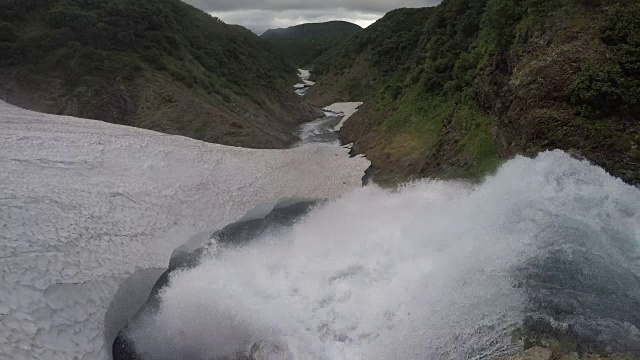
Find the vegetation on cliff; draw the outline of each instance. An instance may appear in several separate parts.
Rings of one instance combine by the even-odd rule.
[[[603,64],[587,63],[583,67],[571,89],[572,101],[576,106],[580,115],[593,119],[619,114],[634,116],[640,116],[640,3],[631,4],[617,3],[609,8],[600,28],[600,38],[608,48],[613,59]]]
[[[262,34],[261,38],[271,43],[281,51],[295,64],[299,67],[304,68],[330,48],[343,41],[352,35],[361,32],[362,28],[355,24],[343,21],[332,21],[323,23],[308,23],[281,29],[271,29]]]
[[[365,106],[343,129],[343,135],[372,160],[377,180],[391,182],[424,176],[459,177],[475,178],[490,172],[503,159],[518,153],[531,153],[547,149],[559,148],[580,154],[629,182],[640,183],[639,64],[638,2],[621,0],[445,0],[434,8],[395,10],[343,44],[331,49],[314,62],[313,69],[319,80],[309,95],[318,105],[338,100],[365,101]]]
[[[295,80],[296,69],[274,49],[245,28],[229,25],[179,0],[119,0],[111,1],[89,0],[14,0],[0,3],[0,74],[2,78],[1,97],[24,107],[51,112],[92,118],[184,135],[203,140],[254,147],[280,147],[289,139],[288,131],[296,122],[295,117],[308,118],[314,113],[292,94],[289,87]]]

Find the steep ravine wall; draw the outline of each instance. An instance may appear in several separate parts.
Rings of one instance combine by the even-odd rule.
[[[579,2],[572,1],[554,2],[543,0],[537,2],[446,0],[436,7],[427,9],[405,9],[393,11],[346,44],[334,49],[316,61],[317,84],[309,93],[309,100],[320,106],[337,101],[364,101],[365,105],[341,131],[344,143],[353,143],[355,152],[365,154],[372,162],[372,175],[377,182],[391,185],[424,177],[479,179],[493,172],[499,164],[518,154],[532,155],[545,150],[560,149],[595,163],[630,184],[640,184],[640,121],[633,105],[634,97],[640,96],[640,88],[617,86],[619,82],[640,84],[632,58],[621,55],[624,51],[633,51],[633,32],[638,16],[622,17],[619,12],[632,14],[640,8],[622,0]],[[589,118],[576,101],[576,83],[584,88],[580,96],[589,98],[593,106],[602,106],[606,111]],[[604,26],[619,26],[608,32],[620,33],[620,45],[613,45]],[[618,64],[627,71],[624,76],[613,70]]]

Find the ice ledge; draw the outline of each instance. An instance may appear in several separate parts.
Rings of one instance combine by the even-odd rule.
[[[140,270],[166,267],[172,251],[195,234],[215,229],[238,219],[257,205],[288,197],[332,198],[361,185],[361,179],[369,163],[365,158],[349,158],[348,150],[337,147],[310,146],[288,150],[252,150],[205,143],[191,139],[97,121],[43,114],[24,110],[0,102],[0,270],[0,358],[21,359],[108,359],[110,344],[105,343],[105,316],[108,306],[125,279]]]
[[[324,108],[325,114],[330,113],[343,115],[344,116],[340,123],[335,127],[335,131],[340,131],[343,126],[346,122],[350,118],[357,112],[359,107],[365,103],[361,102],[342,102],[340,103],[335,103],[331,105]]]

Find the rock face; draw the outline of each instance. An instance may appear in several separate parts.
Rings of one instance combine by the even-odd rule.
[[[210,144],[181,137],[96,121],[37,113],[0,103],[0,289],[0,359],[108,359],[115,329],[120,329],[136,309],[119,318],[108,317],[112,300],[133,274],[139,279],[151,279],[167,267],[172,252],[194,235],[213,230],[238,219],[258,204],[273,203],[285,197],[330,198],[361,185],[361,179],[369,163],[365,159],[349,157],[346,149],[327,147],[308,147],[282,151],[251,150]]]
[[[503,360],[552,360],[552,351],[549,349],[539,347],[535,347],[527,350],[521,353],[508,358],[502,359]]]
[[[550,349],[542,347],[534,347],[513,356],[504,358],[496,359],[497,360],[549,360],[553,359],[564,360],[633,360],[634,358],[629,355],[601,356],[593,354],[586,354],[582,356],[576,353],[562,354],[556,354]]]
[[[611,56],[595,32],[576,29],[558,20],[529,42],[521,57],[509,57],[495,64],[491,71],[477,79],[475,89],[478,101],[485,110],[496,117],[495,140],[503,156],[510,157],[518,153],[534,153],[543,149],[558,148],[576,153],[605,168],[614,175],[634,184],[640,184],[640,155],[637,141],[631,135],[639,131],[637,119],[614,117],[605,119],[589,120],[576,116],[576,111],[569,100],[569,91],[582,67],[594,63],[605,64]],[[597,17],[590,20],[597,22]]]
[[[277,205],[271,212],[265,214],[253,212],[238,222],[229,225],[211,235],[207,242],[197,249],[187,254],[173,255],[169,268],[159,278],[153,287],[149,298],[128,325],[120,331],[113,345],[113,360],[146,360],[135,346],[136,336],[136,328],[160,311],[161,295],[164,288],[169,286],[171,276],[177,272],[186,271],[195,267],[206,257],[229,249],[245,246],[252,241],[267,233],[281,230],[292,225],[311,210],[313,206],[318,205],[318,201],[302,201],[291,204],[285,203]],[[236,355],[226,358],[216,358],[220,360],[233,360],[237,359],[256,360],[276,359],[281,360],[293,360],[286,345],[262,341],[252,344],[246,352],[239,348]],[[186,353],[176,354],[176,357],[187,357]]]
[[[285,353],[282,348],[276,345],[265,342],[257,342],[251,346],[250,350],[245,352],[239,352],[234,355],[226,357],[214,357],[208,360],[295,360],[290,355]]]

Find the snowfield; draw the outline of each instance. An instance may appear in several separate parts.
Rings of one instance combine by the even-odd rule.
[[[336,103],[326,107],[322,110],[325,110],[325,115],[336,114],[342,115],[343,117],[339,124],[333,129],[336,131],[340,131],[344,124],[357,112],[359,107],[365,103],[362,102],[345,102],[341,103]]]
[[[89,120],[44,114],[23,110],[0,102],[0,326],[0,359],[88,359],[109,359],[114,329],[105,330],[105,317],[114,297],[127,278],[143,269],[166,268],[173,250],[197,234],[213,231],[240,218],[257,205],[288,197],[331,198],[358,187],[369,161],[361,157],[349,158],[346,148],[322,146],[309,146],[286,150],[254,150],[228,147],[150,131]]]

